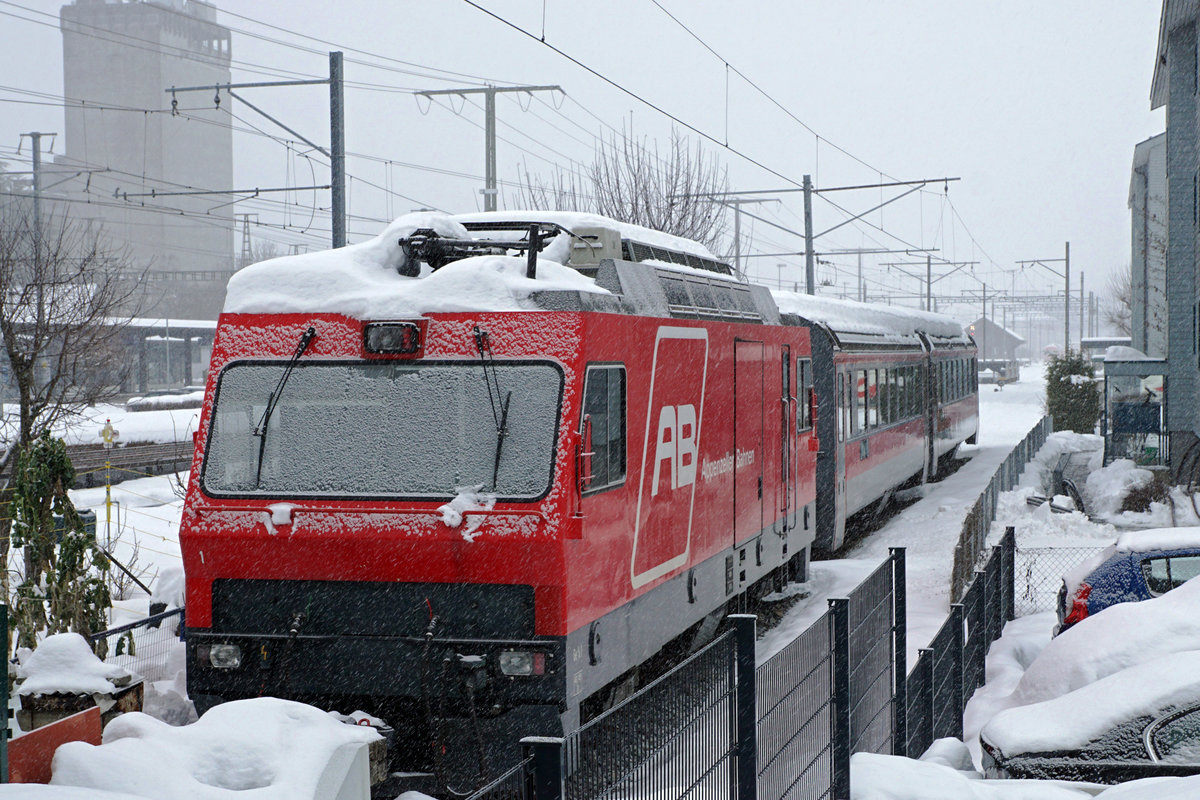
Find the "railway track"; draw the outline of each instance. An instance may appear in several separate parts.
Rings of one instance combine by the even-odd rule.
[[[106,450],[100,445],[78,445],[68,446],[68,453],[76,472],[75,488],[86,488],[104,484],[105,464],[109,464],[109,474],[112,480],[117,481],[190,469],[194,447],[191,441],[179,442],[144,444],[131,444]],[[0,474],[0,484],[7,479],[11,472],[11,467]]]

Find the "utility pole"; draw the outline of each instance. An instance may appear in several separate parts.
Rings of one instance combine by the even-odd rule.
[[[805,268],[806,294],[815,295],[815,269],[813,243],[814,239],[812,215],[812,203],[813,183],[809,174],[804,174],[803,179],[804,207]]]
[[[815,294],[815,263],[814,240],[854,222],[879,209],[918,191],[930,182],[941,182],[948,186],[948,182],[960,180],[956,177],[947,177],[909,181],[894,181],[885,183],[819,188],[813,186],[811,175],[803,176],[802,186],[798,188],[791,187],[775,190],[753,190],[737,192],[708,193],[701,195],[718,201],[724,197],[804,192],[804,231],[806,267],[806,294]],[[907,186],[912,188],[861,213],[855,214],[823,231],[814,234],[812,216],[812,195],[817,194],[854,190],[875,189]],[[772,226],[794,234],[795,232],[769,222]],[[686,197],[698,195],[679,194],[671,197]],[[920,248],[915,248],[916,252],[925,252]]]
[[[1084,293],[1085,279],[1085,273],[1081,269],[1080,274],[1080,288],[1079,311],[1080,351],[1082,355],[1083,347],[1083,340],[1085,336],[1084,329],[1085,316],[1084,311],[1085,297]]]
[[[483,94],[485,109],[485,187],[481,192],[484,196],[484,211],[497,211],[496,136],[496,117],[495,96],[500,93],[524,92],[530,94],[541,91],[554,91],[563,92],[560,86],[555,85],[498,87],[493,86],[420,91],[413,94],[429,98],[441,95],[456,95]]]
[[[932,283],[932,259],[931,255],[927,254],[926,267],[926,311],[932,311],[931,289]]]
[[[859,302],[865,302],[865,287],[863,279],[862,264],[862,254],[860,251],[857,255],[857,270],[858,292],[858,298]]]
[[[980,352],[982,355],[981,362],[987,359],[987,350],[986,346],[987,334],[987,288],[986,283],[982,283],[982,308],[983,312],[981,328],[981,335]]]
[[[1042,267],[1053,274],[1064,278],[1064,288],[1063,309],[1064,317],[1063,324],[1064,338],[1063,342],[1064,352],[1069,350],[1070,333],[1070,246],[1069,241],[1065,243],[1064,257],[1060,259],[1043,259],[1021,260],[1017,262],[1023,269],[1026,265],[1034,264]],[[1047,265],[1050,263],[1055,263],[1060,261],[1064,263],[1064,271],[1060,273]]]
[[[742,264],[741,237],[741,227],[740,223],[742,212],[740,207],[744,204],[752,204],[768,202],[777,202],[776,198],[749,199],[734,197],[718,200],[720,204],[733,207],[734,211],[734,264],[737,274],[744,275]]]
[[[33,216],[36,247],[36,240],[40,240],[41,222],[41,137],[57,137],[56,133],[36,132],[20,133],[20,142],[26,137],[31,138],[32,150]],[[17,151],[20,152],[20,143]]]
[[[1069,324],[1070,304],[1070,251],[1069,241],[1065,243],[1064,268],[1064,278],[1065,282],[1064,299],[1064,344],[1065,352],[1069,352],[1070,328]]]
[[[253,82],[181,87],[172,87],[163,91],[171,95],[173,110],[177,103],[176,93],[200,91],[216,91],[215,103],[219,106],[220,92],[223,88],[232,97],[330,159],[331,169],[331,183],[323,186],[271,188],[267,189],[210,191],[200,190],[148,193],[153,197],[176,195],[233,194],[250,193],[256,196],[266,192],[329,188],[331,192],[331,238],[334,249],[346,245],[345,167],[342,53],[332,50],[329,54],[330,75],[329,79]],[[320,146],[236,93],[233,89],[291,87],[307,85],[328,85],[330,90],[330,149]],[[146,197],[146,193],[122,193],[118,191],[113,195],[127,200],[131,197]]]
[[[250,221],[253,216],[255,223],[258,223],[258,214],[252,213],[235,214],[242,221],[242,237],[240,259],[242,267],[249,265],[253,257],[251,237],[250,234]]]
[[[346,198],[344,121],[343,53],[339,51],[329,52],[330,127],[331,131],[330,159],[331,163],[331,184],[332,244],[335,249],[346,245]]]

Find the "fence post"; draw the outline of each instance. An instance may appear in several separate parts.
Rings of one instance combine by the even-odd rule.
[[[964,606],[960,603],[955,603],[950,606],[951,617],[954,621],[953,625],[954,639],[952,647],[952,678],[951,685],[954,691],[954,730],[950,733],[960,739],[963,737],[963,714],[965,707],[965,658],[964,654],[965,644],[965,638],[963,629],[964,615]],[[936,731],[933,738],[941,738]]]
[[[755,699],[755,666],[756,614],[735,614],[728,617],[733,621],[735,637],[736,690],[734,707],[737,763],[736,770],[736,800],[757,800],[757,723]]]
[[[892,564],[893,604],[893,755],[907,756],[908,718],[907,697],[906,626],[907,622],[906,599],[906,573],[905,548],[901,547],[889,548]]]
[[[833,768],[832,800],[850,800],[850,706],[849,665],[849,619],[848,614],[849,602],[848,598],[833,598],[828,600],[830,610],[833,675],[833,711],[831,715]]]
[[[1007,526],[1004,534],[1000,542],[1003,569],[1002,578],[1002,589],[1005,593],[1003,613],[1004,622],[1015,620],[1015,526]]]
[[[564,740],[558,737],[526,737],[520,740],[526,758],[532,757],[531,769],[527,776],[528,796],[534,800],[562,800],[566,797],[564,764],[563,760]]]

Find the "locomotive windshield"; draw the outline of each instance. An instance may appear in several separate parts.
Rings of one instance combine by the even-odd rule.
[[[214,496],[449,498],[463,488],[493,493],[501,499],[536,499],[548,492],[555,453],[555,440],[563,379],[560,369],[548,363],[488,362],[508,402],[503,436],[499,437],[482,362],[399,362],[347,363],[311,361],[298,363],[281,393],[261,435],[255,432],[284,368],[282,363],[239,363],[224,370],[220,378],[203,468],[203,490]]]

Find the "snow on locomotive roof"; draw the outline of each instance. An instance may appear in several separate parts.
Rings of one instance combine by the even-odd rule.
[[[501,211],[454,215],[454,221],[465,223],[523,221],[546,222],[572,231],[578,228],[608,228],[618,231],[623,238],[654,246],[692,254],[708,259],[718,260],[716,256],[700,243],[693,240],[594,214],[576,212],[531,210],[527,211]]]
[[[553,241],[538,260],[536,280],[525,277],[526,258],[495,255],[472,257],[452,262],[431,273],[424,266],[421,278],[402,277],[398,271],[405,258],[398,241],[419,229],[431,228],[444,237],[471,238],[471,234],[452,218],[438,213],[423,212],[401,216],[373,239],[337,249],[280,257],[251,265],[237,272],[228,283],[224,313],[338,313],[361,319],[398,318],[432,312],[485,311],[510,311],[537,308],[529,297],[534,291],[569,290],[608,294],[593,280],[551,258],[565,260],[566,248]]]
[[[899,336],[910,337],[919,332],[939,338],[964,339],[963,326],[951,317],[915,309],[867,303],[773,289],[772,293],[781,313],[795,315],[813,322],[824,324],[835,332],[875,336]]]

